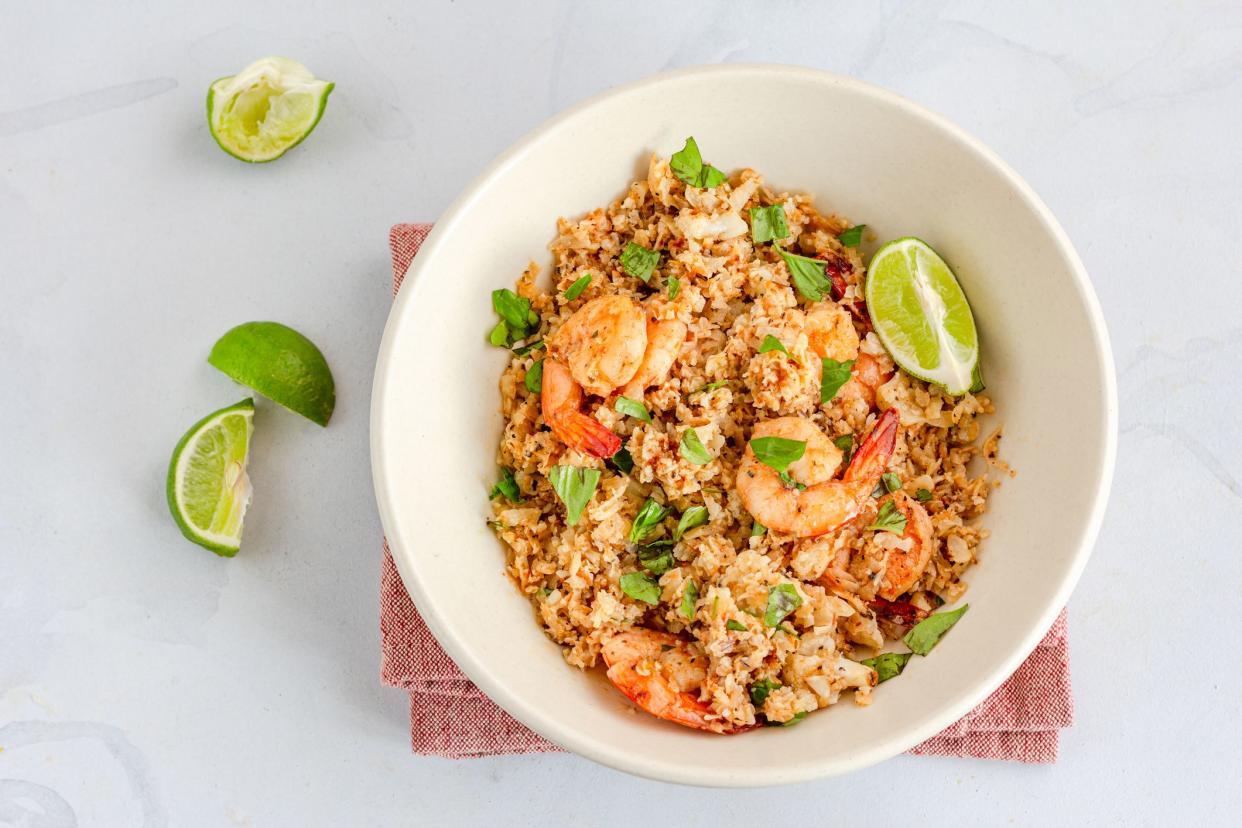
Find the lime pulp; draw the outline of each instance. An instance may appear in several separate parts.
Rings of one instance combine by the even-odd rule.
[[[246,471],[254,410],[253,399],[245,400],[210,414],[191,427],[177,444],[170,461],[166,492],[171,513],[186,538],[220,555],[231,557],[239,551],[244,515],[251,496],[250,482]]]
[[[319,122],[334,84],[316,79],[305,66],[288,58],[272,56],[257,60],[236,75],[218,79],[210,86],[207,99],[207,115],[211,133],[222,149],[240,160],[256,163],[274,160],[305,139]]]

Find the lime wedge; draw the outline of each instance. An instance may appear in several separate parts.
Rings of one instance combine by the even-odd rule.
[[[284,407],[307,418],[321,426],[326,426],[334,410],[335,398],[334,380],[324,356],[312,342],[296,330],[277,322],[248,322],[231,329],[215,343],[208,358],[209,363],[238,382],[260,393]]]
[[[917,238],[907,237],[887,243],[875,253],[868,268],[866,284],[866,302],[873,326],[882,343],[899,366],[916,377],[943,387],[951,394],[958,395],[982,386],[978,373],[979,352],[977,331],[967,299],[951,269],[931,247]]]
[[[246,162],[266,162],[276,159],[308,136],[319,122],[334,84],[316,79],[305,66],[288,58],[266,57],[253,63],[236,75],[218,79],[210,86],[207,99],[207,116],[212,135],[225,152]]]
[[[197,422],[181,439],[172,453],[167,480],[167,499],[173,516],[186,538],[222,556],[232,557],[239,550],[244,515],[251,496],[251,487],[246,471],[250,436],[253,431],[254,400],[246,399],[234,405],[217,411]]]

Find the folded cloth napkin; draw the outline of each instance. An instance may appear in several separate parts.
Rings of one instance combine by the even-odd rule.
[[[402,582],[385,541],[381,581],[382,682],[410,693],[411,746],[415,753],[452,758],[477,757],[504,754],[557,751],[561,750],[511,717],[474,686],[442,650],[416,610]],[[917,755],[963,756],[1049,764],[1057,759],[1059,729],[1072,725],[1073,715],[1066,622],[1064,610],[1043,640],[1022,665],[991,696],[951,727],[908,752]],[[398,224],[390,232],[394,297],[413,257],[432,228],[426,224]]]

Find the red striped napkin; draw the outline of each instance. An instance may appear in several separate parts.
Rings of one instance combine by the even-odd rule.
[[[508,715],[470,682],[439,646],[412,603],[385,543],[381,583],[382,682],[410,693],[411,746],[415,753],[455,758],[561,750]],[[1073,715],[1066,622],[1064,610],[1040,645],[999,689],[954,725],[908,752],[917,755],[943,755],[1052,764],[1057,758],[1059,729],[1072,725]],[[409,265],[432,226],[425,224],[398,224],[390,230],[394,297]]]

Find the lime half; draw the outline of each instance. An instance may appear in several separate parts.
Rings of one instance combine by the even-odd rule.
[[[317,80],[305,66],[288,58],[266,57],[253,63],[236,75],[219,79],[210,86],[207,99],[207,116],[212,135],[223,150],[237,158],[249,162],[264,162],[276,159],[308,136],[322,117],[333,83]]]
[[[945,388],[950,394],[959,395],[982,387],[978,372],[979,352],[977,331],[967,299],[951,269],[931,247],[917,238],[907,237],[887,243],[875,253],[868,268],[866,286],[867,307],[875,330],[881,341],[898,365],[912,375]]]
[[[333,376],[321,351],[301,333],[280,322],[247,322],[230,330],[215,343],[208,357],[208,362],[238,382],[258,392],[284,407],[307,418],[321,426],[326,426],[334,410],[335,392]]]
[[[244,515],[251,496],[251,487],[246,471],[250,436],[253,431],[254,404],[250,398],[213,413],[196,423],[181,439],[174,450],[170,463],[167,482],[167,497],[171,513],[186,538],[220,555],[231,557],[239,550]]]

